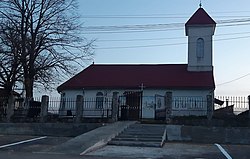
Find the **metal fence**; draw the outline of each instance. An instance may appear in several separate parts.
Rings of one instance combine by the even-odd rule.
[[[30,99],[24,98],[15,98],[14,101],[13,111],[14,113],[12,118],[16,121],[26,118],[26,119],[31,118],[34,120],[39,119],[41,110],[41,98],[34,98]],[[84,98],[82,105],[83,107],[83,118],[109,118],[111,117],[112,107],[112,98],[110,98],[104,97],[106,98],[102,98],[102,100],[94,98]],[[69,118],[67,119],[74,118],[76,115],[76,99],[70,98],[69,98],[50,97],[48,103],[48,117],[51,118]],[[0,121],[6,119],[7,113],[8,102],[8,98],[0,98]]]
[[[172,104],[172,115],[175,116],[206,116],[207,114],[207,99],[203,97],[195,96],[191,97],[193,96],[185,97],[187,96],[175,96],[177,97],[173,97]]]
[[[224,103],[221,105],[216,104],[214,105],[215,111],[222,110],[224,110],[228,112],[228,114],[230,110],[232,112],[236,115],[240,114],[247,111],[248,109],[249,111],[249,104],[248,97],[236,96],[217,96],[214,98],[218,99]]]
[[[165,103],[165,96],[154,96],[150,97],[142,96],[139,94],[135,94],[137,95],[122,96],[119,98],[118,105],[118,117],[120,118],[132,120],[138,120],[142,118],[146,113],[151,113],[152,118],[156,119],[157,117],[162,118],[166,112]],[[172,101],[171,116],[206,116],[208,112],[207,105],[207,99],[203,97],[193,96],[173,96]],[[96,98],[84,98],[82,105],[83,107],[83,118],[99,118],[104,119],[111,118],[112,112],[112,97],[100,97]],[[216,99],[219,99],[224,104],[220,105],[216,104],[214,106],[214,114],[218,116],[229,115],[240,115],[248,110],[249,110],[249,102],[247,97],[225,96],[216,96]],[[67,118],[74,118],[76,114],[76,98],[68,98],[50,97],[48,103],[48,117]],[[41,98],[34,98],[30,99],[20,98],[15,98],[14,107],[14,116],[22,118],[39,118],[41,110]],[[0,119],[6,118],[7,112],[8,102],[8,98],[3,98],[3,96],[0,100]],[[152,112],[154,113],[152,116]]]
[[[91,118],[89,117],[96,118],[108,118],[111,116],[112,106],[112,98],[110,98],[104,97],[100,99],[94,98],[84,98],[83,105],[83,117],[86,117]],[[76,100],[71,98],[62,98],[60,101],[49,105],[49,110],[53,110],[54,115],[55,114],[59,114],[60,117],[71,116],[75,116],[76,114]]]

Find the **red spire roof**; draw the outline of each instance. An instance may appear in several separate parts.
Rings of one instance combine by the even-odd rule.
[[[185,25],[187,26],[188,25],[216,25],[216,23],[207,13],[203,8],[199,8],[186,23]]]

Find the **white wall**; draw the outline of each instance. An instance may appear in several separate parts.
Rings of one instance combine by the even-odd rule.
[[[211,91],[214,92],[211,90],[146,90],[143,92],[143,96],[153,96],[158,95],[165,96],[166,91],[167,92],[172,92],[173,99],[172,108],[172,116],[185,116],[194,115],[199,116],[206,115],[207,111],[206,99],[207,95],[211,95]],[[149,107],[153,104],[148,104],[150,100],[151,99],[146,99],[148,100],[143,100],[142,110],[142,114],[143,118],[155,118],[155,108]],[[181,99],[186,101],[190,101],[193,103],[188,102],[184,103],[182,102],[178,102],[178,98],[179,100]],[[198,103],[199,100],[204,100],[204,102],[202,105],[199,101]],[[194,99],[197,99],[195,103]]]
[[[212,58],[213,46],[213,41],[212,37],[214,33],[214,27],[188,27],[188,70],[191,71],[212,71],[213,61],[212,62],[213,56]],[[196,43],[199,38],[202,38],[204,41],[204,56],[203,60],[198,60],[196,54]]]
[[[201,99],[206,100],[206,96],[210,94],[211,94],[212,90],[169,90],[165,89],[159,90],[149,90],[145,89],[143,92],[142,107],[142,118],[150,119],[154,119],[155,117],[155,112],[156,104],[155,97],[156,95],[164,97],[167,91],[168,92],[172,92],[173,99],[172,108],[172,116],[195,115],[206,115],[206,109],[207,111],[206,102],[202,105],[196,103],[196,106],[194,106],[194,101],[192,104],[185,102],[187,103],[180,102],[180,99],[184,99],[187,100],[192,99],[196,99],[200,100]],[[61,93],[65,93],[65,98],[69,98],[70,99],[75,100],[77,95],[84,95],[84,99],[91,99],[95,100],[97,92],[102,92],[107,99],[111,100],[112,98],[113,92],[118,92],[118,96],[123,94],[126,91],[134,91],[132,90],[103,90],[99,89],[101,90],[70,90],[64,91]],[[84,116],[104,116],[102,115],[107,113],[102,110],[93,112],[92,109],[95,108],[95,104],[92,104],[92,107],[90,104],[87,109],[86,107],[85,109]],[[105,105],[104,103],[104,108],[107,107],[111,107],[111,102],[109,102]],[[68,108],[67,104],[64,109],[68,109]],[[161,102],[164,106],[165,106],[165,103]],[[136,91],[140,91],[138,90],[133,90]]]

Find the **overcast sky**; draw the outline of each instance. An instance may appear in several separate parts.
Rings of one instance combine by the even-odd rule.
[[[185,35],[184,25],[186,22],[199,7],[200,0],[79,0],[79,11],[81,15],[81,19],[84,23],[85,28],[82,34],[90,40],[96,38],[95,47],[95,55],[93,61],[97,64],[167,64],[187,63],[187,38]],[[217,26],[214,38],[213,54],[214,58],[213,62],[216,87],[216,95],[229,95],[246,96],[250,95],[250,6],[250,0],[202,0],[202,6],[217,23]]]

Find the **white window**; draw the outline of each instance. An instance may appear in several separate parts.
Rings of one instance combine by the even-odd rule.
[[[204,39],[202,38],[198,38],[196,44],[196,55],[198,60],[200,60],[204,58]]]
[[[96,95],[96,108],[98,109],[102,109],[103,108],[103,104],[104,100],[103,93],[102,92],[98,92]]]

